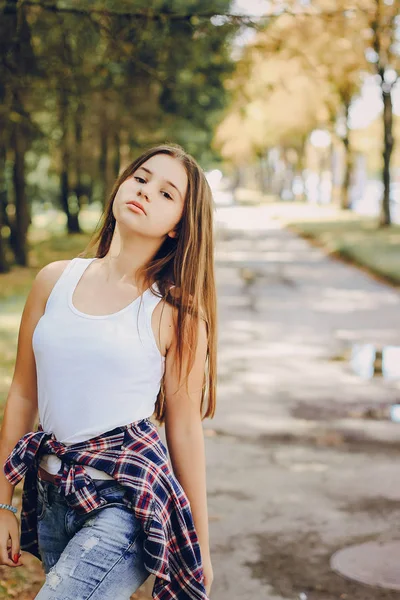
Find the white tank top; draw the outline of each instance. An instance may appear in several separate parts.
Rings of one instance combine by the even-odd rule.
[[[33,334],[32,343],[37,373],[39,419],[44,431],[53,433],[58,441],[67,444],[81,442],[115,428],[152,415],[165,366],[165,358],[158,349],[151,324],[153,310],[161,298],[153,294],[150,288],[126,307],[112,314],[97,316],[84,313],[75,308],[72,302],[73,292],[85,270],[94,259],[77,257],[71,260],[52,289],[43,315],[38,322]],[[52,454],[43,454],[39,464],[50,473],[57,473],[61,465],[60,459]],[[95,479],[112,479],[111,475],[87,465],[86,471]],[[155,282],[152,287],[159,293],[159,287]]]

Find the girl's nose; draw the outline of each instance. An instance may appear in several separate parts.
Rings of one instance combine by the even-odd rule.
[[[139,188],[138,192],[137,193],[138,196],[145,196],[147,199],[147,194],[144,193],[142,189],[143,188]]]

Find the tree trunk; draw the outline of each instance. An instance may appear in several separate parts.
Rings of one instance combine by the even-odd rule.
[[[117,178],[119,174],[121,166],[120,153],[120,146],[121,144],[120,135],[119,131],[116,131],[114,135],[114,161],[113,165],[114,175]]]
[[[343,138],[343,142],[345,153],[345,169],[341,189],[341,209],[347,210],[351,208],[350,189],[351,179],[354,163],[354,158],[350,141],[349,118],[350,101],[346,101],[344,105],[345,111],[345,133]]]
[[[295,176],[294,166],[291,159],[291,149],[287,148],[283,148],[281,156],[284,164],[284,168],[282,172],[281,181],[281,185],[279,195],[280,199],[293,199],[292,192],[293,188],[293,184]]]
[[[384,107],[383,113],[384,135],[383,168],[382,178],[384,187],[383,195],[380,218],[380,227],[389,226],[391,223],[390,198],[390,170],[391,158],[394,146],[393,131],[393,115],[391,89],[387,91],[382,88],[382,95]],[[383,81],[381,85],[385,85]]]
[[[108,139],[107,122],[105,118],[100,129],[100,145],[99,168],[99,175],[101,182],[101,186],[102,194],[101,201],[104,207],[106,204],[109,191],[108,188],[108,168]]]
[[[6,76],[1,88],[1,105],[5,95],[5,85],[9,89],[11,104],[11,112],[18,116],[9,122],[8,106],[2,116],[6,119],[9,126],[9,133],[6,144],[9,148],[13,166],[12,173],[12,179],[15,213],[9,221],[6,214],[2,213],[2,224],[7,223],[10,227],[9,243],[14,253],[16,263],[22,266],[28,266],[28,247],[27,234],[31,219],[30,208],[26,195],[25,180],[25,157],[30,139],[30,128],[24,103],[23,91],[25,87],[24,78],[25,74],[34,75],[36,71],[36,67],[31,44],[30,27],[26,18],[24,7],[15,0],[9,0],[2,11],[7,17],[6,31],[3,36],[3,50],[6,50],[8,67],[5,72]],[[7,135],[6,126],[1,122],[0,129]],[[2,199],[2,203],[6,203],[8,199],[5,194]],[[12,78],[8,79],[8,69],[12,74]]]
[[[265,153],[261,152],[257,154],[258,166],[258,175],[260,191],[263,195],[267,194],[267,179],[265,169]]]
[[[276,174],[275,180],[276,182],[276,192],[279,198],[279,200],[283,200],[284,192],[285,188],[286,174],[287,165],[285,151],[280,146],[279,151],[279,163],[283,163],[284,166],[280,165],[281,167]]]
[[[1,142],[0,147],[0,273],[8,272],[10,269],[7,259],[6,246],[6,242],[3,236],[3,227],[5,223],[7,200],[6,173],[6,144]],[[0,81],[0,105],[4,105],[5,95],[5,84]],[[0,124],[2,127],[4,136],[5,123],[3,119]]]
[[[6,250],[6,243],[4,238],[2,234],[2,230],[4,223],[3,217],[5,213],[5,209],[7,201],[7,193],[5,177],[6,155],[6,150],[3,144],[0,147],[0,273],[7,273],[10,269],[9,265],[7,261]]]
[[[85,188],[82,181],[82,158],[83,154],[82,147],[83,131],[84,109],[85,108],[83,103],[79,101],[75,118],[75,174],[76,178],[75,185],[75,190],[78,212],[78,214],[82,206],[82,198],[85,192]]]
[[[61,162],[60,185],[60,204],[67,217],[67,229],[68,233],[80,233],[79,216],[79,211],[75,210],[73,213],[70,209],[69,199],[70,191],[69,175],[70,163],[70,156],[68,142],[68,93],[66,89],[62,87],[61,89],[59,101],[60,117],[60,122],[62,133],[60,145],[61,147]]]
[[[233,172],[231,178],[231,190],[232,194],[234,194],[241,184],[241,170],[239,166],[235,165],[233,169]]]
[[[265,168],[266,172],[267,184],[267,193],[275,194],[275,180],[276,176],[273,161],[273,153],[270,148],[266,153],[266,166]]]
[[[301,202],[305,202],[307,200],[306,189],[306,183],[304,173],[305,166],[306,160],[306,149],[307,137],[303,137],[301,142],[297,149],[297,162],[296,166],[297,176],[301,181],[302,191],[298,198]]]
[[[13,248],[17,265],[28,266],[28,252],[27,235],[30,219],[29,208],[27,202],[25,187],[25,149],[24,134],[19,123],[15,123],[13,129],[11,137],[11,142],[14,162],[13,167],[13,182],[15,198],[15,218],[13,230],[14,237],[13,240]]]

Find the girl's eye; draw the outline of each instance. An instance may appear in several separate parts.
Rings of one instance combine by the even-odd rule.
[[[142,178],[138,176],[134,176],[135,179],[139,181],[139,183],[146,183],[146,181]],[[173,200],[172,196],[167,192],[160,192],[167,195],[166,196],[170,199]]]

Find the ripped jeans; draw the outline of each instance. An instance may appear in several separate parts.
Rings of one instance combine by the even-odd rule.
[[[94,480],[97,490],[108,500],[107,504],[89,513],[80,515],[66,503],[65,499],[61,497],[56,484],[37,478],[38,498],[37,505],[38,527],[38,541],[46,580],[36,597],[37,600],[116,600],[128,600],[150,575],[143,563],[143,550],[144,534],[140,523],[131,509],[122,503],[122,498],[126,491],[116,480]]]

